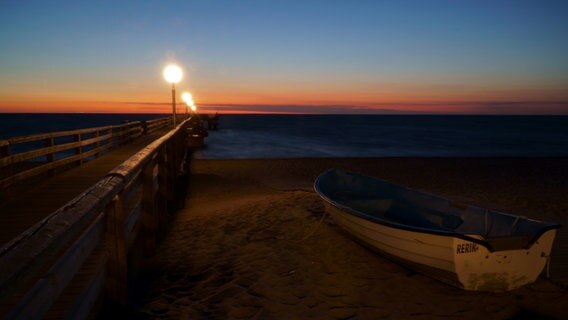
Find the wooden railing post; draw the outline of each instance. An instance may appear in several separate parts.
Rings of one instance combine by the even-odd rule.
[[[111,299],[123,305],[127,304],[128,292],[128,274],[127,251],[127,243],[125,237],[125,214],[123,209],[122,198],[119,194],[110,202],[105,211],[106,217],[106,243],[108,258],[108,262],[107,269],[108,273],[107,284],[107,293]]]
[[[97,141],[95,145],[95,147],[97,150],[101,150],[100,149],[101,144],[100,141]],[[100,132],[101,134],[100,130],[97,130],[95,133],[95,137],[98,138],[100,137]],[[95,153],[94,157],[97,158],[100,156],[100,152],[96,152],[98,153]]]
[[[168,177],[168,206],[173,209],[175,209],[175,205],[176,187],[175,185],[177,172],[176,168],[177,156],[176,158],[175,138],[175,134],[170,140],[166,142],[167,149],[167,155]]]
[[[118,145],[121,146],[124,144],[125,134],[125,130],[124,126],[121,126],[120,129],[120,134],[119,141]]]
[[[80,146],[76,148],[75,149],[75,154],[77,155],[81,155],[82,153],[82,147]],[[81,142],[81,134],[75,134],[74,137],[74,141],[77,142]],[[83,163],[83,159],[82,157],[78,160],[78,164],[81,165]]]
[[[143,235],[144,247],[147,254],[151,255],[155,253],[156,247],[157,218],[156,215],[156,193],[154,171],[156,165],[155,158],[153,157],[142,170],[142,221],[144,229]]]
[[[177,135],[177,139],[178,159],[178,163],[177,167],[178,173],[182,173],[185,171],[184,164],[185,156],[185,152],[184,137],[186,134],[185,128],[181,128],[183,129],[179,131]]]
[[[45,139],[45,145],[46,147],[50,147],[54,146],[54,138],[52,137]],[[47,154],[46,155],[46,161],[49,162],[53,162],[54,160],[54,154],[55,153],[51,152]]]
[[[146,120],[142,121],[141,122],[142,134],[146,135],[147,133],[148,135],[148,124]]]
[[[53,147],[54,145],[54,138],[52,137],[45,139],[45,146],[48,147]],[[54,154],[55,153],[51,152],[47,154],[46,155],[46,162],[50,163],[54,161]],[[55,174],[55,170],[51,169],[53,170],[49,170],[48,173],[51,177],[52,176]]]
[[[114,147],[113,138],[114,132],[113,134],[113,129],[112,127],[108,129],[108,133],[109,137],[107,141],[107,144],[109,144],[109,149]]]
[[[158,163],[158,187],[157,194],[158,198],[156,202],[157,206],[157,211],[158,225],[160,232],[163,231],[167,221],[168,207],[168,190],[169,192],[168,183],[169,183],[168,174],[169,169],[167,164],[168,160],[168,156],[166,148],[167,146],[167,142],[159,150],[157,159]]]
[[[129,122],[126,128],[127,134],[127,139],[125,144],[131,143],[134,139],[133,136],[134,134],[132,130],[134,127],[134,125],[130,123]]]

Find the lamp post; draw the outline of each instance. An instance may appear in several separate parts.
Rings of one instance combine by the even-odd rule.
[[[183,72],[180,67],[174,64],[170,64],[164,69],[163,74],[164,77],[167,82],[172,84],[172,108],[173,126],[175,129],[176,125],[176,109],[175,88],[175,84],[181,80],[183,76]]]

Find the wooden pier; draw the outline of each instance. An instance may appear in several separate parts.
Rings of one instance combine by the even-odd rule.
[[[153,253],[160,233],[164,230],[170,213],[178,204],[176,197],[181,186],[179,177],[187,173],[186,156],[189,119],[180,116],[177,128],[172,129],[171,117],[144,122],[129,122],[121,125],[19,137],[0,141],[0,296],[0,316],[7,319],[68,318],[84,318],[99,306],[105,296],[120,304],[127,304],[129,283],[140,255]],[[17,153],[18,145],[31,142],[33,147]]]
[[[200,142],[206,133],[201,127],[203,121],[184,117],[178,120],[179,125],[174,129],[170,118],[158,119],[145,122],[128,122],[120,125],[18,137],[0,141],[0,317],[7,319],[80,319],[91,317],[98,310],[105,299],[119,306],[128,306],[141,257],[154,255],[158,241],[164,233],[174,210],[178,209],[185,196],[184,184],[188,181],[187,146],[199,147],[191,135],[201,135]],[[561,229],[555,242],[550,270],[551,280],[564,288],[568,287],[568,234]],[[18,147],[24,144],[31,144],[26,148]]]

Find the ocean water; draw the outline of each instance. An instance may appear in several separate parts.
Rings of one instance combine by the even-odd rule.
[[[212,159],[257,158],[347,157],[389,157],[432,156],[436,157],[451,156],[460,157],[483,156],[568,156],[568,116],[452,116],[384,115],[221,115],[219,131],[210,131],[206,148],[194,154],[197,158]],[[167,115],[129,114],[0,114],[0,139],[30,134],[118,124],[125,120],[146,120],[163,117]]]
[[[502,156],[568,156],[568,116],[478,116],[352,115],[223,115],[220,119],[219,131],[211,131],[206,141],[207,147],[195,155],[199,158],[210,159],[255,158],[346,157],[400,157],[423,156],[443,157]]]

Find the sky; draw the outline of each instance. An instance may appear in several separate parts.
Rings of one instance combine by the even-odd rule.
[[[0,0],[0,112],[166,113],[171,111],[171,86],[163,79],[162,70],[169,63],[178,63],[184,69],[184,78],[177,86],[177,92],[190,91],[200,111],[225,113],[446,114],[568,114],[568,1],[501,1],[399,0],[395,1],[329,0],[220,1],[216,0],[168,1],[38,1]]]

